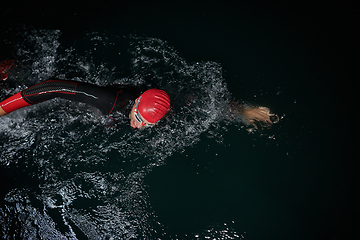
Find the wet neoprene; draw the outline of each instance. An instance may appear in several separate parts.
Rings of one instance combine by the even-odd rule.
[[[135,89],[126,87],[104,87],[82,82],[61,80],[48,80],[35,85],[20,92],[7,99],[0,103],[0,106],[7,114],[17,109],[55,98],[57,97],[86,103],[96,107],[105,114],[109,114],[114,111],[118,110],[122,110],[128,105],[130,101],[135,99],[138,95],[137,91]]]

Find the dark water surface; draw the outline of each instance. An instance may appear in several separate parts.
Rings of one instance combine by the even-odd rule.
[[[1,59],[18,59],[23,65],[13,72],[6,89],[0,90],[1,100],[40,81],[55,77],[106,85],[114,83],[155,86],[165,89],[173,100],[173,110],[159,128],[136,131],[131,129],[126,121],[119,121],[114,128],[106,127],[106,118],[84,104],[55,100],[20,110],[0,118],[0,181],[0,205],[1,235],[3,239],[345,239],[352,234],[355,224],[352,219],[358,215],[356,173],[357,159],[353,153],[351,131],[347,128],[352,119],[355,88],[351,86],[358,75],[352,75],[356,62],[349,61],[355,53],[356,31],[359,27],[359,6],[354,2],[335,4],[315,2],[310,6],[263,2],[253,3],[218,1],[197,1],[190,3],[179,1],[163,4],[140,1],[105,1],[107,2],[67,5],[59,4],[5,3],[1,16],[4,22],[1,26]],[[244,100],[268,107],[282,118],[280,122],[262,132],[248,133],[240,122],[228,120],[222,111],[230,99]],[[187,96],[194,96],[189,104]]]

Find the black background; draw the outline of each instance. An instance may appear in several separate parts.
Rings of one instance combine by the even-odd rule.
[[[340,147],[339,155],[349,170],[350,191],[355,191],[350,196],[347,206],[343,207],[344,216],[332,230],[332,236],[338,239],[348,239],[356,230],[359,211],[358,204],[360,200],[357,193],[358,155],[355,131],[357,127],[357,88],[359,64],[358,51],[360,19],[360,5],[358,1],[314,1],[310,2],[276,1],[254,1],[250,3],[242,1],[167,1],[163,3],[156,1],[117,1],[61,2],[52,1],[36,3],[32,1],[7,1],[1,4],[0,47],[0,59],[12,59],[15,54],[11,44],[17,39],[14,30],[22,27],[60,29],[63,37],[75,38],[82,31],[102,31],[105,22],[108,29],[113,30],[117,28],[121,29],[121,34],[132,34],[156,37],[167,41],[190,61],[205,60],[212,60],[221,62],[224,67],[229,69],[227,75],[235,74],[230,71],[235,63],[231,57],[224,57],[224,52],[230,52],[235,49],[216,46],[235,46],[236,33],[231,31],[242,20],[244,15],[251,14],[272,22],[274,26],[291,29],[288,33],[290,38],[302,36],[304,43],[309,45],[320,55],[322,60],[332,67],[334,78],[326,87],[335,92],[329,100],[332,105],[328,108],[334,111],[335,123],[331,131],[336,135],[337,143]],[[10,184],[9,179],[1,179],[2,185]],[[117,21],[113,21],[114,14],[118,16]]]

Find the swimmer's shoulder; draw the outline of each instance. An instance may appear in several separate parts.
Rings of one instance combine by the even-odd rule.
[[[111,86],[114,87],[118,89],[121,89],[121,93],[122,95],[126,95],[130,98],[136,99],[138,97],[145,91],[148,89],[145,85],[134,86],[132,85],[124,85],[116,84]]]

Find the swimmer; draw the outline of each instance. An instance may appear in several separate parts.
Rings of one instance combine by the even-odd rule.
[[[62,80],[48,80],[39,83],[20,92],[6,99],[0,103],[0,117],[18,109],[58,97],[78,102],[83,102],[98,108],[104,114],[110,116],[113,112],[120,111],[129,111],[129,118],[131,127],[140,129],[149,126],[154,126],[159,122],[170,109],[170,99],[168,95],[165,91],[158,89],[150,89],[140,94],[136,88],[123,86],[124,87],[104,87],[82,82]]]
[[[0,102],[0,117],[18,109],[55,98],[61,98],[86,103],[99,109],[104,115],[108,115],[112,120],[111,114],[118,111],[125,112],[129,112],[130,127],[140,129],[149,126],[157,125],[158,123],[170,109],[170,99],[168,95],[165,91],[158,89],[150,89],[142,93],[134,87],[124,86],[109,86],[105,87],[81,82],[65,80],[48,80],[39,83],[20,92]],[[269,108],[258,106],[254,106],[244,102],[240,103],[231,100],[225,110],[230,119],[238,119],[249,128],[246,129],[251,132],[256,129],[261,129],[264,127],[269,127],[273,124],[278,122],[280,118],[275,114],[271,113]],[[9,71],[6,71],[6,79],[8,76]]]

